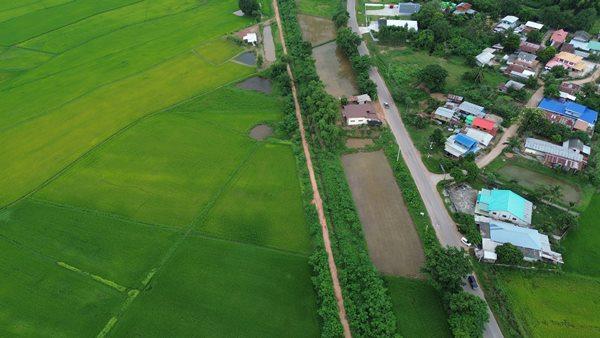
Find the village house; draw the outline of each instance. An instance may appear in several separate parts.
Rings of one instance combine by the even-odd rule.
[[[243,36],[242,40],[245,42],[254,46],[256,46],[256,44],[258,40],[257,34],[253,32],[250,32]]]
[[[568,82],[562,82],[560,86],[559,87],[559,94],[561,98],[567,99],[572,101],[576,101],[577,97],[576,96],[581,90],[582,87],[580,85]]]
[[[413,20],[398,20],[384,19],[380,19],[376,21],[372,21],[368,28],[372,31],[379,32],[380,27],[388,26],[395,27],[403,27],[409,30],[414,30],[416,33],[418,30],[418,22]]]
[[[562,29],[555,31],[551,35],[550,39],[551,45],[555,47],[555,48],[559,48],[565,41],[568,35],[568,32]]]
[[[466,127],[465,130],[464,134],[469,137],[477,141],[480,147],[484,148],[488,146],[492,140],[494,136],[486,132],[474,128]]]
[[[457,4],[455,9],[453,13],[453,15],[465,15],[465,14],[469,15],[473,15],[477,13],[478,12],[472,9],[472,5],[470,3],[462,2],[458,4]]]
[[[587,163],[587,160],[590,153],[590,147],[586,146],[578,139],[569,140],[564,142],[562,146],[545,141],[533,138],[527,138],[525,142],[525,153],[535,156],[537,159],[545,165],[555,168],[561,168],[567,170],[581,171]]]
[[[479,150],[478,146],[478,141],[464,134],[460,133],[458,134],[454,134],[449,137],[445,143],[445,151],[454,157],[459,158],[471,153],[475,153]]]
[[[455,115],[455,111],[451,109],[444,107],[438,107],[434,113],[433,117],[437,120],[448,123],[452,121],[453,120]]]
[[[527,33],[534,30],[540,30],[542,29],[544,25],[543,24],[531,21],[527,21],[525,25],[525,27],[523,31],[525,33]]]
[[[585,70],[585,64],[583,61],[583,57],[567,52],[562,51],[556,55],[546,64],[545,68],[548,70],[556,66],[560,66],[566,69],[579,72]]]
[[[466,117],[466,116],[471,115],[477,117],[484,117],[485,115],[485,108],[467,101],[463,101],[458,107],[457,110],[460,114]]]
[[[519,49],[523,52],[532,54],[536,54],[542,47],[541,45],[525,41],[521,41]]]
[[[537,59],[537,55],[525,52],[518,52],[518,53],[511,55],[507,58],[507,64],[510,65],[514,64],[521,65],[525,67],[530,69],[534,69],[538,66],[539,62],[535,59]]]
[[[509,243],[517,247],[523,254],[524,260],[532,262],[537,261],[544,261],[563,264],[562,254],[552,251],[548,236],[539,232],[538,230],[516,226],[509,223],[491,219],[486,217],[476,216],[475,221],[479,227],[482,238],[482,249],[476,255],[488,262],[495,262],[497,258],[496,247],[506,243]]]
[[[477,194],[475,213],[482,216],[489,217],[494,219],[512,223],[520,226],[529,227],[531,223],[533,204],[519,195],[509,190],[491,189],[493,190],[483,189]]]
[[[588,44],[589,49],[591,54],[593,54],[600,55],[600,42],[598,41],[590,41]]]
[[[493,136],[495,136],[497,132],[497,129],[496,122],[492,120],[478,117],[473,119],[471,126],[476,129],[483,131]]]
[[[508,15],[510,16],[506,16],[502,19],[499,22],[495,27],[494,30],[496,32],[503,32],[516,28],[518,23],[518,17],[512,16]]]
[[[508,80],[506,83],[502,84],[499,85],[499,91],[506,93],[510,89],[518,90],[522,90],[525,86],[523,83],[512,80]]]
[[[371,97],[367,94],[363,94],[355,96],[351,96],[347,99],[349,103],[360,104],[368,103],[372,102],[372,101]]]
[[[525,82],[528,78],[533,77],[537,74],[536,73],[535,71],[527,67],[521,65],[515,64],[510,64],[512,65],[507,66],[505,70],[504,69],[504,74],[509,76],[512,78],[519,80],[525,80]]]
[[[477,65],[481,67],[488,65],[491,65],[494,58],[494,54],[496,50],[492,48],[486,48],[479,54],[475,57]]]
[[[538,108],[544,111],[547,119],[552,122],[564,124],[573,129],[583,131],[588,133],[592,133],[598,117],[598,112],[595,111],[583,105],[570,101],[559,100],[550,98],[545,98],[539,103]]]
[[[399,16],[410,16],[420,11],[421,5],[418,3],[410,2],[406,2],[404,3],[398,3],[398,11]]]
[[[342,115],[345,121],[348,126],[361,125],[365,125],[369,123],[369,121],[379,121],[376,112],[375,107],[369,102],[362,104],[349,104],[344,106]]]

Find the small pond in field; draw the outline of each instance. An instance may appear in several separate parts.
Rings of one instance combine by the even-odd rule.
[[[272,85],[271,80],[265,78],[259,77],[251,77],[235,85],[239,88],[258,91],[269,95],[272,91]]]
[[[303,38],[304,40],[310,42],[314,46],[322,44],[329,41],[335,40],[336,36],[336,31],[334,23],[331,20],[319,17],[307,15],[299,14],[298,16],[298,20],[301,27]]]
[[[254,52],[250,51],[246,51],[238,55],[235,59],[237,62],[250,66],[255,66],[256,64],[256,55]]]
[[[250,131],[250,137],[257,140],[263,140],[267,138],[273,134],[273,129],[269,126],[265,124],[260,124],[256,126]]]

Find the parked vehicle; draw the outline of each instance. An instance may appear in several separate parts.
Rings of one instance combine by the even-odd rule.
[[[383,102],[383,105],[386,109],[389,108],[389,103],[387,102]]]
[[[467,237],[462,237],[460,240],[463,244],[469,247],[473,246],[472,245],[466,238]]]
[[[477,289],[478,287],[477,281],[473,275],[469,275],[467,279],[469,284],[472,289]]]
[[[369,120],[368,122],[368,126],[370,126],[377,127],[382,125],[382,122],[379,120]]]

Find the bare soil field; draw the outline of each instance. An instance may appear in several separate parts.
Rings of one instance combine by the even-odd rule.
[[[360,149],[373,144],[373,140],[372,139],[354,138],[348,138],[345,143],[346,147],[353,149]]]
[[[344,168],[363,227],[371,259],[380,272],[387,275],[396,275],[408,277],[422,277],[420,269],[425,260],[422,245],[403,200],[402,193],[398,187],[388,162],[382,151],[351,154],[342,156]]]

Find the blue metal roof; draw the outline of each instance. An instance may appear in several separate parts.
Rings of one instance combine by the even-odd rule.
[[[590,124],[595,124],[597,120],[599,113],[585,106],[571,101],[565,102],[555,99],[545,98],[539,103],[538,107],[545,110],[561,115],[580,119]]]
[[[499,243],[510,243],[516,246],[526,248],[538,250],[542,250],[542,243],[540,238],[540,234],[537,230],[533,229],[515,226],[502,222],[490,222],[490,239]]]
[[[463,146],[468,149],[470,149],[477,145],[477,141],[474,139],[464,134],[460,133],[456,135],[455,140],[455,141]]]

